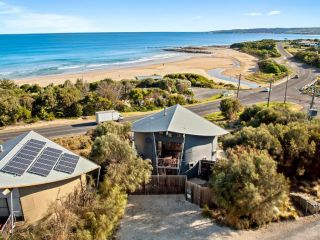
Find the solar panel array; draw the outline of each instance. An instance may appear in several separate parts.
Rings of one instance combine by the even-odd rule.
[[[40,155],[36,160],[33,165],[29,168],[28,172],[36,174],[44,177],[48,176],[50,172],[53,168],[54,166],[57,162],[59,158],[62,153],[62,151],[60,150],[48,147],[44,149]]]
[[[73,173],[77,164],[79,160],[79,156],[72,155],[67,153],[65,153],[60,157],[59,161],[55,167],[54,170],[71,174]]]
[[[10,159],[8,163],[1,169],[1,171],[15,175],[20,176],[23,174],[43,148],[46,143],[44,142],[33,139],[31,139],[26,143],[14,157]]]

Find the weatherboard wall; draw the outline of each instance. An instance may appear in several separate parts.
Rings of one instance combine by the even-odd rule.
[[[23,212],[24,218],[27,224],[31,224],[41,219],[48,211],[51,205],[52,205],[58,200],[63,200],[66,196],[70,194],[76,189],[80,187],[85,185],[85,174],[81,174],[83,175],[77,177],[57,182],[27,187],[19,188],[21,206]]]

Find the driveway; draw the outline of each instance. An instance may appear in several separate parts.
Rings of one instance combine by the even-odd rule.
[[[182,239],[199,240],[236,239],[253,240],[320,240],[320,215],[305,217],[298,220],[271,224],[258,230],[240,231],[233,230],[227,227],[220,226],[208,219],[201,216],[201,209],[197,206],[186,201],[183,195],[134,195],[129,197],[126,213],[121,222],[120,228],[117,235],[120,240],[178,240]]]

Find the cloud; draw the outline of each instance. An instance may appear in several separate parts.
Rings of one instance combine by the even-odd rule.
[[[244,13],[245,16],[250,16],[255,17],[256,16],[260,16],[263,14],[260,12],[247,12],[249,13]]]
[[[277,10],[272,10],[274,11],[270,11],[267,15],[270,16],[275,15],[279,15],[281,12]]]
[[[78,16],[58,14],[52,13],[39,13],[30,11],[26,9],[21,8],[17,6],[10,5],[0,0],[0,21],[2,24],[1,32],[20,33],[37,33],[72,32],[79,32],[98,31],[92,22],[87,19]]]

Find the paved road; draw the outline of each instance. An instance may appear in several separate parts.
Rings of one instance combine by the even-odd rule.
[[[296,62],[284,49],[280,42],[277,46],[282,55],[283,59],[289,63],[292,68],[296,69],[299,75],[299,79],[290,79],[288,83],[287,98],[287,102],[294,102],[303,105],[307,110],[311,100],[311,97],[299,94],[299,89],[305,85],[313,81],[319,73],[319,71],[302,63]],[[88,130],[93,128],[97,125],[93,122],[89,123],[59,126],[38,128],[34,130],[43,135],[50,138],[74,134],[75,135],[83,134]],[[261,91],[261,88],[249,91],[241,91],[239,95],[239,99],[243,104],[248,105],[259,102],[263,102],[267,101],[268,93]],[[192,111],[202,116],[218,110],[219,108],[219,101],[211,103],[205,103],[188,107]],[[283,101],[286,85],[286,81],[273,87],[271,95],[271,101]],[[27,130],[22,130],[11,132],[0,131],[0,140],[5,141],[31,129]],[[134,121],[143,117],[142,115],[134,117],[128,117],[126,121]],[[319,104],[319,100],[317,99],[316,105]]]

